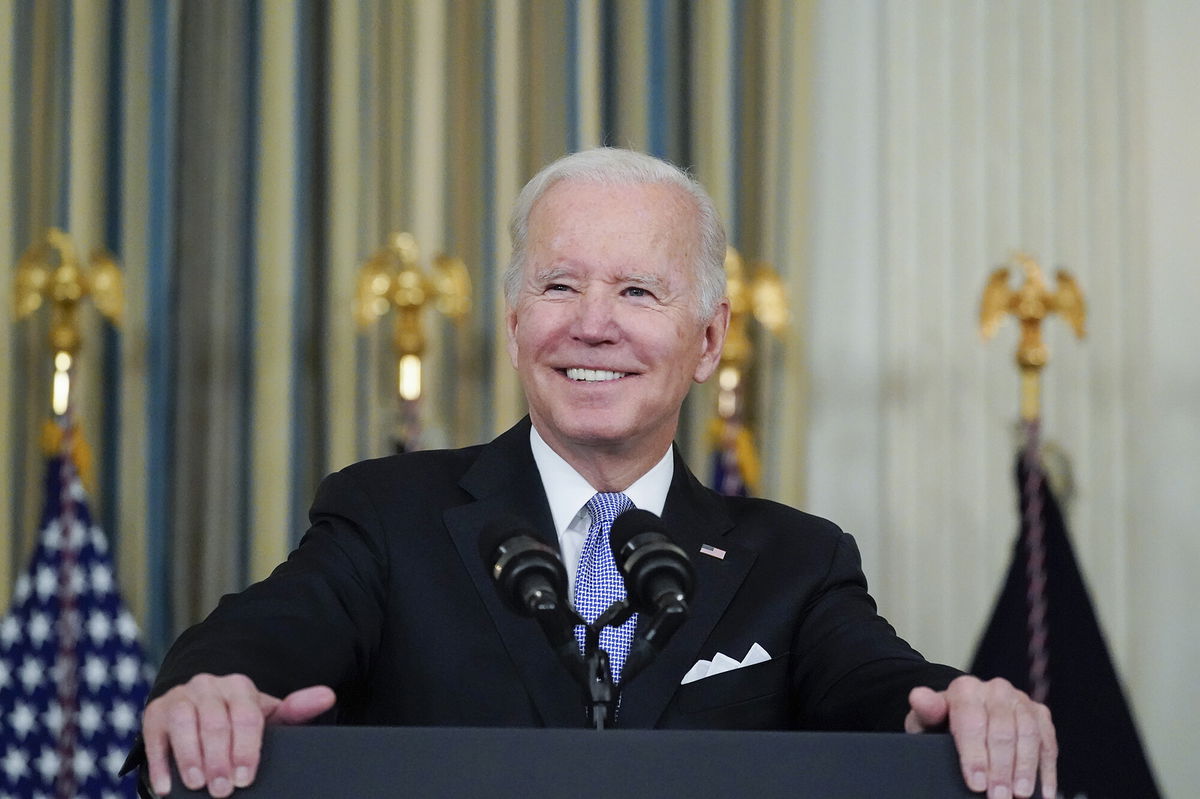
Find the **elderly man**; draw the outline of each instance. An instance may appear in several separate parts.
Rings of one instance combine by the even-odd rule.
[[[505,278],[508,350],[528,399],[529,417],[489,444],[455,451],[419,452],[357,464],[325,479],[311,509],[312,526],[297,550],[267,580],[223,601],[205,622],[184,633],[168,655],[144,715],[143,731],[152,784],[161,793],[169,788],[168,758],[173,755],[186,786],[222,797],[254,780],[264,723],[301,723],[321,715],[366,724],[580,726],[584,721],[578,688],[531,623],[504,608],[478,555],[478,538],[490,520],[515,514],[563,554],[577,606],[586,604],[613,570],[605,536],[615,514],[633,506],[658,514],[695,563],[697,590],[690,617],[656,661],[623,687],[618,726],[727,729],[922,730],[948,727],[955,737],[966,784],[993,797],[1030,796],[1039,773],[1045,796],[1055,795],[1055,737],[1047,709],[1002,681],[984,682],[921,659],[875,611],[852,538],[827,521],[765,500],[724,498],[699,485],[672,446],[685,394],[715,371],[730,318],[723,276],[725,233],[704,189],[671,165],[638,153],[601,148],[568,156],[542,170],[520,194],[512,223],[513,256]],[[756,665],[686,681],[694,664],[723,655],[739,661],[754,651]],[[600,640],[613,657],[616,680],[636,619]],[[722,559],[699,554],[704,544],[724,552]]]

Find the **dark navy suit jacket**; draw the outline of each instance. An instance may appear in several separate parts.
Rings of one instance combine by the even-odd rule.
[[[418,452],[355,464],[324,479],[310,512],[312,525],[296,551],[264,581],[224,599],[208,619],[184,633],[166,656],[153,696],[200,673],[247,673],[262,690],[277,696],[314,684],[330,685],[339,697],[332,715],[339,723],[479,726],[585,726],[583,693],[550,649],[538,625],[504,606],[481,561],[477,541],[488,521],[509,513],[525,519],[550,545],[558,547],[547,500],[528,444],[527,418],[489,444],[459,450]],[[700,485],[676,453],[674,476],[662,517],[667,529],[691,557],[698,573],[690,617],[656,660],[624,688],[617,726],[738,729],[902,729],[908,691],[917,684],[944,688],[960,672],[924,661],[878,614],[867,589],[854,540],[830,522],[767,500],[723,497]],[[756,642],[772,656],[767,662],[680,686],[681,678],[697,660],[721,653],[740,660]],[[726,551],[722,560],[699,553],[704,543]]]

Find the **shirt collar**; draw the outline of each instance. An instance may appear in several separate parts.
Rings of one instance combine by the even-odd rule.
[[[581,509],[597,491],[566,461],[549,447],[534,426],[530,426],[530,445],[550,507],[556,532],[560,537]],[[622,492],[629,498],[635,507],[646,510],[661,516],[673,476],[674,462],[672,448],[668,448],[659,462]]]

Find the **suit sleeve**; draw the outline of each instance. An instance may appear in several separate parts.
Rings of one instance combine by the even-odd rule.
[[[310,512],[311,526],[295,551],[268,578],[237,594],[227,595],[204,621],[184,632],[168,652],[150,696],[155,697],[200,673],[248,675],[263,692],[277,696],[311,685],[330,685],[342,697],[368,670],[379,640],[386,579],[386,551],[379,517],[371,501],[345,472],[330,475],[322,482]]]
[[[960,673],[957,669],[928,662],[899,637],[889,623],[880,615],[868,590],[858,550],[851,535],[840,532],[826,575],[808,602],[793,640],[796,689],[800,714],[808,726],[827,729],[902,730],[908,707],[907,695],[912,688],[925,685],[941,691]]]

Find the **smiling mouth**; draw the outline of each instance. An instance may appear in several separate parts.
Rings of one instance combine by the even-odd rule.
[[[565,370],[566,376],[572,380],[582,382],[599,382],[614,381],[624,377],[629,373],[605,370],[578,368],[569,368]]]

